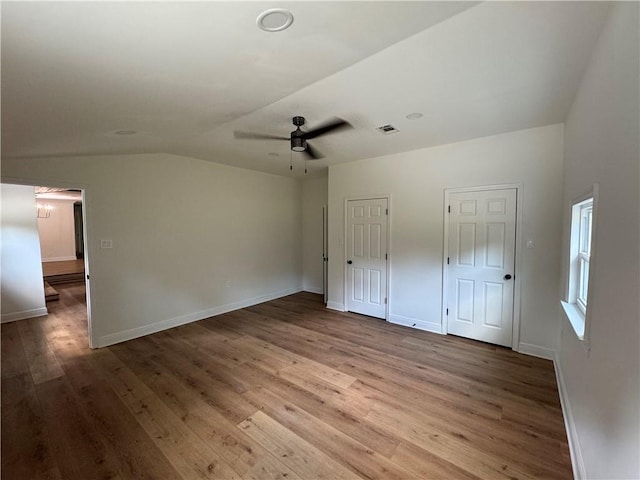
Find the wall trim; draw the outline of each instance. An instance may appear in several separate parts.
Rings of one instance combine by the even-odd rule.
[[[46,307],[42,307],[40,308],[32,309],[23,311],[5,314],[1,315],[0,323],[6,323],[20,320],[48,315],[48,311]]]
[[[95,348],[100,348],[130,340],[169,329],[175,327],[232,311],[244,308],[279,298],[303,291],[301,287],[289,289],[243,300],[236,302],[211,308],[201,311],[165,320],[123,331],[99,337]]]
[[[566,430],[574,479],[579,480],[587,478],[583,455],[580,446],[578,434],[569,399],[567,387],[560,366],[560,362],[557,350],[553,358],[553,362],[556,375],[557,383],[562,411]]]
[[[323,289],[320,287],[303,287],[302,291],[311,293],[323,295],[324,293]]]
[[[518,346],[518,352],[524,354],[545,359],[551,360],[555,360],[555,350],[553,349],[532,344],[524,343],[520,342]]]
[[[426,321],[403,316],[394,314],[389,314],[389,322],[395,324],[426,331],[439,334],[443,334],[442,327],[440,323]]]
[[[344,312],[346,311],[345,306],[343,303],[328,301],[326,307],[326,308],[337,311]]]
[[[47,262],[62,261],[66,261],[77,260],[76,256],[68,256],[64,257],[56,257],[46,258],[42,258],[42,262]]]

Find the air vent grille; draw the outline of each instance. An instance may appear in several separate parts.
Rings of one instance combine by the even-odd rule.
[[[378,127],[377,128],[378,131],[386,135],[388,134],[395,133],[399,131],[397,128],[390,124],[386,124]]]

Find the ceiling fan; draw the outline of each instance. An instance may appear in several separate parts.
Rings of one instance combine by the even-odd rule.
[[[249,132],[235,131],[234,134],[235,138],[244,139],[286,140],[290,142],[291,150],[297,152],[303,152],[311,159],[316,159],[323,158],[322,154],[308,143],[308,140],[330,133],[334,133],[340,130],[354,128],[347,121],[337,118],[329,120],[312,130],[308,131],[303,131],[300,127],[305,124],[305,118],[301,116],[294,116],[292,120],[293,124],[297,129],[291,132],[289,137],[279,136]]]

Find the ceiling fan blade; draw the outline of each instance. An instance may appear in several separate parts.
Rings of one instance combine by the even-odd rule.
[[[318,127],[310,131],[304,132],[304,139],[312,139],[322,135],[344,129],[349,129],[354,127],[346,121],[338,118],[336,118],[326,122]]]
[[[249,132],[234,131],[234,137],[240,139],[251,139],[284,140],[291,140],[287,137],[272,135]]]
[[[319,159],[324,157],[318,150],[314,148],[308,143],[306,145],[306,150],[303,152],[312,160]]]

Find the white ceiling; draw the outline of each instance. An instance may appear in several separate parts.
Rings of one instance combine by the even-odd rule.
[[[355,128],[316,139],[310,142],[327,157],[309,163],[310,174],[318,174],[328,165],[564,121],[590,54],[608,12],[609,4],[594,2],[297,2],[268,2],[2,2],[2,156],[11,157],[167,152],[284,175],[302,175],[302,154],[292,154],[286,141],[234,139],[234,129],[287,136],[292,129],[291,116],[304,115],[310,128],[335,115],[352,123]],[[260,12],[273,7],[288,8],[296,18],[291,29],[271,34],[257,29],[255,21]],[[374,127],[388,123],[397,126],[399,133],[380,135]],[[420,120],[406,120],[407,113],[423,112]],[[117,130],[136,130],[137,135],[114,135]],[[296,168],[289,173],[291,154]]]

